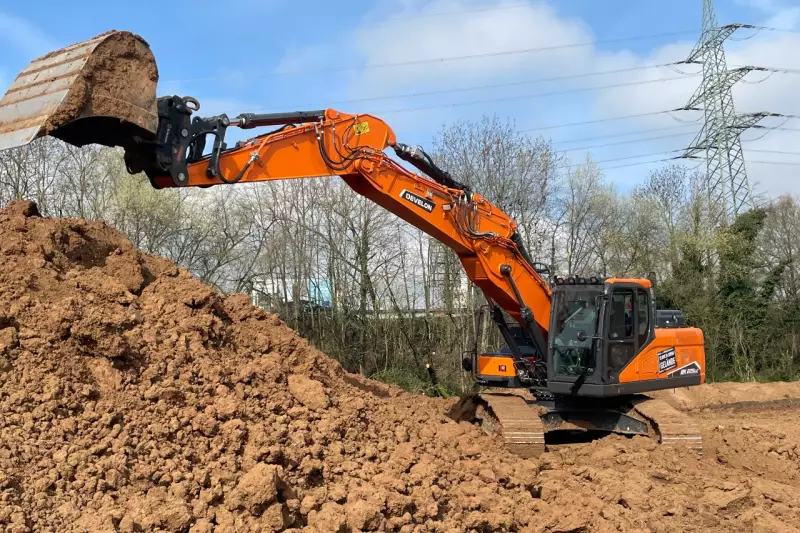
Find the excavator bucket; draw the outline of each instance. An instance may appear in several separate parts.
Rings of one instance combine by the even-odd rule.
[[[140,37],[129,32],[111,31],[89,40],[50,53],[33,61],[16,79],[0,102],[0,151],[25,145],[40,137],[50,135],[77,146],[92,144],[127,147],[137,139],[154,139],[158,123],[156,96],[158,72],[155,60],[148,44]]]

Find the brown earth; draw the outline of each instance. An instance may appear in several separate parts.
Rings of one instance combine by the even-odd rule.
[[[0,212],[0,532],[273,531],[304,528],[309,531],[536,531],[556,533],[602,531],[718,531],[791,532],[800,521],[800,407],[788,400],[701,408],[692,412],[705,433],[705,456],[661,447],[646,438],[610,437],[588,443],[554,445],[540,460],[520,460],[499,449],[499,444],[469,424],[454,422],[444,415],[453,402],[415,396],[348,374],[269,314],[250,306],[245,295],[224,298],[169,262],[138,252],[124,237],[99,222],[40,219],[33,204],[18,201]],[[766,384],[753,389],[768,397]]]
[[[800,398],[800,382],[777,382],[768,384],[754,383],[722,383],[706,384],[689,388],[660,391],[653,394],[680,409],[687,410],[725,405],[738,404],[758,403]]]
[[[155,59],[147,43],[140,37],[129,32],[111,31],[97,37],[105,37],[95,49],[82,70],[76,77],[72,87],[63,101],[43,126],[41,135],[52,134],[68,142],[79,145],[93,143],[111,146],[126,146],[127,142],[123,133],[141,135],[144,130],[154,135],[158,124],[156,100],[156,88],[158,80],[158,71]],[[129,124],[135,125],[142,129],[130,129]],[[57,50],[46,57],[61,53]],[[113,117],[114,121],[102,117]]]

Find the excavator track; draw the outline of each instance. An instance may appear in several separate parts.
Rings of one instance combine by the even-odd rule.
[[[693,423],[689,415],[678,410],[662,400],[644,397],[634,401],[633,410],[647,420],[656,432],[662,445],[672,447],[692,450],[701,455],[703,451],[702,437],[697,425]]]
[[[550,416],[558,410],[537,405],[535,398],[526,392],[501,389],[486,391],[478,396],[474,416],[486,434],[502,438],[506,449],[523,458],[536,458],[545,452],[545,434],[548,429],[563,429],[564,425],[550,427],[543,421],[542,416]],[[627,408],[619,407],[618,413],[631,419],[638,419],[643,426],[641,431],[645,431],[658,440],[661,445],[669,447],[689,450],[701,455],[703,450],[702,437],[696,424],[692,422],[690,416],[674,408],[664,401],[643,396],[639,396],[632,399]],[[566,411],[560,411],[561,415],[566,417]],[[598,408],[598,414],[604,411]]]
[[[545,450],[545,429],[536,406],[522,395],[505,392],[487,392],[479,395],[480,401],[476,411],[476,417],[480,420],[482,429],[489,435],[497,435],[503,439],[506,449],[518,456],[525,458],[534,458],[540,456]]]

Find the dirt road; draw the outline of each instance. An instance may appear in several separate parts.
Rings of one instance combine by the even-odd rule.
[[[543,502],[547,503],[547,511],[573,509],[564,514],[550,531],[721,531],[794,532],[800,520],[800,401],[783,401],[732,406],[720,406],[691,412],[702,429],[706,451],[702,458],[689,454],[666,450],[643,438],[609,437],[586,444],[556,445],[542,458],[543,470],[540,474]],[[771,385],[761,385],[760,389],[769,392]]]
[[[694,410],[706,438],[705,456],[666,449],[647,439],[611,437],[587,443],[554,445],[540,460],[519,460],[469,423],[457,423],[444,415],[454,402],[420,397],[348,374],[271,315],[250,306],[246,295],[225,298],[167,261],[141,253],[116,231],[96,222],[42,219],[32,203],[19,202],[0,212],[0,532],[121,532],[396,531],[515,531],[560,533],[600,531],[720,531],[791,532],[800,521],[800,407],[791,401],[718,407],[719,402],[776,399],[794,394],[798,384],[752,386],[746,391],[735,385],[709,386],[667,400]]]

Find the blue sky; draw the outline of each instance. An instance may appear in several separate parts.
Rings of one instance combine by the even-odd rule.
[[[19,2],[0,6],[0,82],[4,88],[27,62],[53,48],[83,40],[110,29],[130,30],[143,36],[152,45],[161,73],[160,94],[175,93],[199,97],[206,114],[333,107],[349,112],[376,113],[392,125],[402,142],[428,144],[442,124],[492,113],[513,119],[521,130],[669,109],[682,105],[700,81],[697,77],[650,83],[650,79],[681,78],[681,74],[665,68],[640,68],[682,59],[696,39],[701,22],[702,0],[645,1],[641,0],[395,0],[391,1],[245,0],[172,2],[141,0],[136,3],[80,0],[64,1],[41,0],[35,4]],[[552,138],[556,146],[580,162],[588,150],[597,159],[609,178],[624,190],[639,182],[654,165],[607,168],[663,157],[638,158],[634,156],[677,149],[689,142],[697,125],[680,123],[666,115],[529,132]],[[800,69],[800,33],[763,32],[750,39],[729,44],[729,62]],[[742,22],[800,29],[800,11],[795,0],[716,0],[720,23]],[[776,74],[773,79],[737,90],[737,108],[744,111],[767,110],[800,114],[800,74]],[[800,190],[795,184],[800,166],[781,167],[755,163],[749,166],[753,181],[769,194]],[[598,41],[590,46],[389,67],[375,65],[567,45]],[[751,145],[761,150],[800,152],[800,136],[789,131],[775,132]],[[800,157],[761,152],[747,159],[800,162]],[[588,90],[593,87],[619,83],[627,85],[617,89]],[[595,76],[583,75],[612,70],[625,72]],[[645,39],[618,41],[632,36],[652,36]],[[538,80],[571,77],[565,80],[544,82]],[[800,119],[792,126],[800,130]]]

